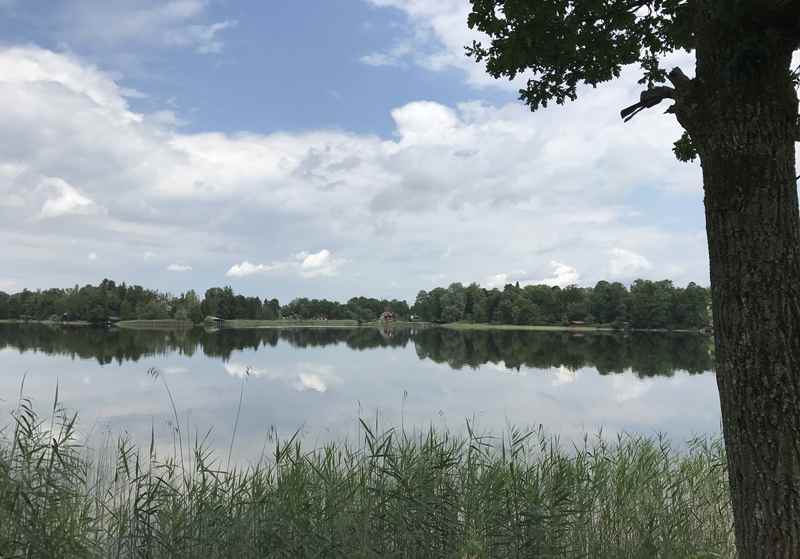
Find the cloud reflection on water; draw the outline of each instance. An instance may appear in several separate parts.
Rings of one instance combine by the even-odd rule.
[[[310,445],[333,439],[357,438],[358,418],[379,419],[383,428],[424,429],[431,425],[463,432],[465,419],[476,419],[481,430],[497,434],[512,424],[521,428],[543,425],[546,431],[567,441],[580,441],[585,433],[663,432],[679,443],[696,434],[719,432],[718,395],[704,341],[698,338],[585,336],[581,338],[545,333],[461,333],[453,332],[396,333],[390,340],[373,330],[329,331],[150,333],[111,331],[12,330],[0,327],[0,400],[0,415],[7,419],[26,371],[25,391],[42,411],[49,409],[57,382],[62,403],[80,413],[80,423],[88,430],[97,422],[115,433],[128,432],[137,440],[147,441],[152,426],[168,444],[172,414],[165,388],[145,373],[151,366],[163,370],[180,415],[191,425],[191,432],[213,430],[211,444],[226,451],[238,414],[239,398],[243,398],[234,454],[246,459],[260,455],[269,428],[287,437],[299,429]]]
[[[299,363],[295,366],[295,370],[278,370],[266,368],[260,368],[236,362],[231,362],[224,365],[225,372],[229,375],[238,378],[262,378],[267,380],[284,382],[296,390],[301,391],[309,390],[321,393],[326,393],[331,385],[341,383],[342,379],[335,374],[332,366],[323,364],[309,363]]]

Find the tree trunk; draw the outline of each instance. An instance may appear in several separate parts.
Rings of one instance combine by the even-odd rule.
[[[800,558],[800,219],[795,171],[795,149],[797,98],[790,74],[792,46],[765,32],[759,39],[767,54],[755,52],[742,56],[745,37],[708,26],[698,37],[695,104],[677,117],[690,133],[702,160],[716,346],[716,374],[719,391],[739,559]]]

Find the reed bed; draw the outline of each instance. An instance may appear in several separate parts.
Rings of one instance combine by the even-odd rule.
[[[91,451],[77,442],[75,417],[55,404],[50,418],[40,419],[29,400],[22,400],[0,443],[0,557],[5,558],[374,558],[695,558],[734,557],[732,523],[727,490],[724,449],[718,439],[697,439],[676,451],[664,437],[621,436],[610,441],[601,436],[587,437],[581,446],[564,447],[543,432],[511,429],[501,438],[477,433],[468,425],[464,436],[433,430],[412,433],[380,429],[362,420],[357,444],[335,443],[309,450],[296,438],[273,441],[272,454],[256,466],[241,468],[224,465],[197,440],[171,457],[159,457],[152,441],[149,448],[138,448],[125,438]]]

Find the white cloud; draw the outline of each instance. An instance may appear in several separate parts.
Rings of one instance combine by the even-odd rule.
[[[192,266],[174,263],[167,266],[167,271],[174,272],[188,272],[193,270]]]
[[[96,261],[98,258],[98,256],[96,252],[90,252],[87,256],[88,260],[91,261]]]
[[[17,289],[18,285],[17,281],[13,279],[7,278],[0,278],[0,291],[5,292],[13,292]]]
[[[275,261],[270,264],[254,264],[248,261],[234,265],[227,271],[226,276],[238,278],[271,273],[276,271],[293,270],[305,278],[313,278],[323,276],[335,276],[340,268],[347,260],[334,256],[328,249],[324,249],[312,255],[304,251],[297,254],[292,258],[284,261]]]
[[[495,288],[502,289],[505,285],[520,282],[520,285],[528,285],[533,283],[525,271],[519,270],[509,273],[501,273],[490,276],[484,279],[481,285],[486,288],[491,289]]]
[[[479,40],[486,44],[488,40],[482,33],[468,29],[467,21],[471,5],[465,0],[366,0],[377,7],[396,8],[407,16],[411,29],[396,45],[387,51],[387,56],[391,56],[391,52],[401,46],[405,46],[404,55],[418,65],[435,71],[454,68],[464,71],[470,84],[480,86],[493,84],[509,88],[509,82],[504,80],[496,81],[487,76],[484,67],[465,57],[464,46],[471,45],[473,40]],[[517,82],[510,83],[511,88],[518,89]]]
[[[44,202],[39,215],[41,219],[53,218],[68,215],[88,215],[100,211],[94,201],[83,195],[75,188],[62,179],[55,177],[47,177],[40,183],[40,188],[45,190],[52,194]]]
[[[609,272],[612,277],[625,278],[632,278],[637,274],[652,269],[652,264],[643,256],[634,252],[620,248],[614,248],[609,251],[611,257],[609,264]]]
[[[551,261],[550,265],[553,271],[553,275],[552,276],[533,282],[536,284],[541,284],[553,286],[566,287],[570,285],[577,284],[580,278],[580,275],[575,268],[566,264],[556,261]]]
[[[333,276],[337,274],[339,269],[346,261],[340,258],[336,258],[329,250],[324,249],[317,253],[311,254],[303,252],[298,254],[296,257],[300,262],[300,272],[303,277],[308,278],[312,278],[320,276]]]
[[[520,270],[509,273],[501,273],[490,276],[484,279],[483,286],[490,289],[495,288],[501,289],[508,284],[518,283],[522,286],[533,285],[544,285],[564,287],[578,283],[580,279],[580,275],[574,267],[562,263],[554,260],[548,263],[554,274],[550,277],[539,279],[533,279],[524,271]]]
[[[409,103],[392,111],[396,134],[388,138],[333,130],[290,133],[188,133],[162,117],[131,111],[122,89],[111,77],[78,58],[35,48],[0,48],[0,200],[14,198],[13,208],[0,203],[0,236],[6,260],[19,267],[20,281],[38,277],[60,257],[66,285],[83,270],[67,257],[76,250],[101,252],[107,265],[130,271],[137,265],[124,255],[150,253],[139,265],[158,254],[191,254],[195,268],[218,269],[233,262],[227,277],[243,277],[283,270],[275,286],[295,296],[291,275],[335,278],[325,284],[344,298],[360,291],[366,282],[383,290],[402,273],[403,296],[410,297],[427,282],[478,280],[495,270],[542,270],[552,261],[580,263],[581,279],[598,280],[609,272],[609,250],[626,245],[647,256],[654,270],[686,270],[676,281],[708,282],[698,166],[676,163],[669,142],[680,134],[668,117],[643,118],[623,127],[615,111],[637,90],[635,84],[600,88],[567,110],[550,110],[534,114],[515,103],[499,106],[473,102],[450,106],[428,101]],[[625,201],[629,193],[668,190],[690,210],[695,209],[697,222],[685,226],[686,233],[659,228],[660,210],[637,202],[636,213]],[[340,274],[345,257],[358,265],[358,274]],[[579,279],[563,271],[548,279],[559,282]],[[82,219],[41,219],[57,215],[80,215]],[[205,277],[198,280],[213,285],[219,278]],[[445,274],[440,258],[449,253]],[[507,280],[536,279],[522,274]]]
[[[385,52],[374,52],[360,57],[360,61],[364,64],[377,67],[386,66],[399,66],[403,64],[403,58],[413,52],[413,47],[409,42],[404,42],[396,45],[392,48]]]
[[[510,278],[509,274],[505,273],[501,273],[487,277],[482,283],[483,287],[488,288],[486,289],[502,288],[510,282]]]
[[[269,265],[263,264],[253,264],[248,261],[245,261],[241,263],[234,265],[226,272],[226,276],[238,278],[246,277],[254,275],[270,273],[279,270],[285,269],[288,264],[281,262],[275,262]]]
[[[71,39],[93,44],[102,44],[112,46],[131,43],[159,47],[180,47],[191,48],[200,54],[217,53],[223,49],[224,43],[221,37],[223,32],[236,26],[238,21],[230,19],[207,23],[209,0],[140,0],[136,2],[109,2],[105,0],[85,0],[81,2],[67,2],[56,14],[60,21],[61,35]]]

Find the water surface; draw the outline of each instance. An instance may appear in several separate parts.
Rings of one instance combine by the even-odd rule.
[[[0,325],[0,411],[6,419],[16,401],[22,378],[26,374],[24,391],[43,412],[51,404],[57,382],[62,403],[79,412],[85,436],[126,431],[139,441],[147,441],[152,427],[166,441],[174,422],[164,380],[173,394],[183,429],[202,434],[212,428],[208,444],[219,449],[228,449],[241,396],[242,404],[235,445],[238,460],[258,459],[270,429],[285,437],[298,430],[310,444],[356,436],[359,416],[387,427],[403,425],[407,430],[436,426],[462,431],[468,418],[484,431],[501,432],[510,425],[543,428],[565,440],[579,440],[585,433],[662,432],[679,442],[700,434],[719,433],[720,412],[708,337],[688,334],[578,334],[562,332],[503,331],[455,331],[443,329],[336,329],[141,331],[116,329],[62,328],[37,325]],[[157,368],[159,378],[147,373]]]

